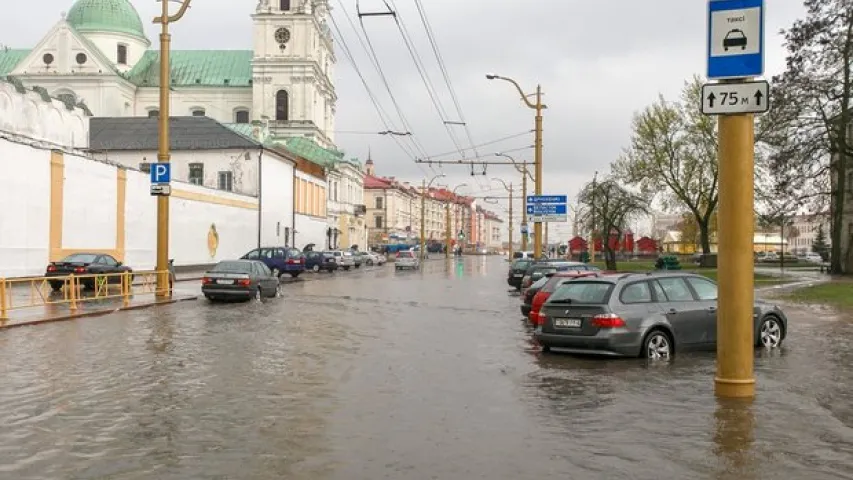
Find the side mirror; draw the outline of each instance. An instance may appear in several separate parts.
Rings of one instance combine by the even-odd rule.
[[[123,263],[119,261],[118,263],[117,261],[117,266],[122,266],[123,264]]]

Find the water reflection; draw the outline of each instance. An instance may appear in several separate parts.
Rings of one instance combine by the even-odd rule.
[[[759,478],[758,457],[752,448],[755,441],[755,428],[756,424],[752,400],[737,399],[737,400],[719,399],[714,416],[714,445],[713,452],[720,462],[716,478],[746,480]]]

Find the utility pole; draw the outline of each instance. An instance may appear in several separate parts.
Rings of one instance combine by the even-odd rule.
[[[450,195],[446,202],[446,222],[445,257],[449,258],[452,245],[451,207],[450,207],[451,203],[455,203],[456,195],[456,191],[460,188],[467,186],[464,182],[463,184],[457,185],[450,193]],[[458,222],[458,206],[456,210],[457,218],[457,224]]]
[[[595,238],[596,220],[595,211],[597,187],[597,176],[598,172],[595,171],[592,185],[591,200],[591,219],[592,221],[590,239],[590,263],[593,263],[595,260]]]
[[[420,227],[420,256],[421,260],[426,259],[425,219],[425,211],[427,190],[431,187],[433,181],[446,175],[442,174],[439,174],[435,176],[427,183],[425,179],[422,182],[421,200]]]
[[[508,158],[522,176],[522,190],[521,194],[522,206],[522,214],[521,225],[527,226],[527,184],[528,178],[533,179],[527,168],[528,162],[517,162],[512,156],[502,153],[496,153],[495,156]],[[528,234],[522,232],[521,239],[521,251],[528,251]]]
[[[170,134],[169,130],[170,110],[170,86],[171,82],[170,59],[170,46],[171,36],[169,32],[169,24],[181,20],[190,5],[191,0],[183,0],[177,14],[169,16],[169,6],[167,0],[162,0],[162,15],[154,18],[153,22],[161,24],[162,30],[160,36],[160,71],[159,108],[158,163],[170,163]],[[169,196],[160,194],[157,198],[157,247],[156,262],[157,278],[156,297],[171,297],[169,271]]]

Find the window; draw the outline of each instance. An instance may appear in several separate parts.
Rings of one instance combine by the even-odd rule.
[[[333,199],[334,201],[338,201],[338,182],[334,182],[333,185]]]
[[[203,109],[196,109],[192,110],[192,116],[197,117],[202,117],[206,116],[206,111]]]
[[[718,295],[717,290],[717,286],[709,280],[692,277],[688,277],[687,281],[691,286],[700,300],[705,301],[717,300]]]
[[[375,219],[375,228],[383,228],[383,217],[380,216],[376,216]]]
[[[117,47],[117,63],[121,65],[127,65],[127,46],[120,43]]]
[[[286,259],[285,249],[281,248],[276,248],[274,249],[273,250],[273,258],[278,259]]]
[[[159,117],[159,110],[155,109],[152,109],[148,111],[148,117],[150,118],[154,118]]]
[[[235,123],[242,124],[246,124],[250,123],[249,120],[249,111],[245,110],[240,110],[235,112]]]
[[[285,11],[289,11],[290,9],[290,0],[280,0],[279,4],[280,10]]]
[[[259,250],[255,249],[246,254],[243,258],[246,259],[258,259],[259,257]]]
[[[693,296],[683,278],[674,277],[672,278],[662,278],[658,279],[659,282],[666,295],[667,299],[671,302],[689,302],[694,300]]]
[[[376,209],[382,209],[383,207],[383,198],[381,197],[377,197],[375,200]]]
[[[201,163],[189,163],[189,174],[188,179],[189,183],[196,185],[203,185],[204,173],[204,165]]]
[[[108,255],[104,255],[100,257],[100,263],[113,267],[118,266],[118,261],[113,258],[112,256]]]
[[[606,304],[613,285],[609,283],[597,282],[569,282],[560,286],[549,298],[547,303],[578,304]]]
[[[231,192],[233,189],[233,173],[230,171],[219,171],[218,174],[218,189]]]
[[[281,90],[276,93],[276,121],[287,121],[289,118],[289,97],[288,92],[284,90]]]
[[[144,162],[139,164],[139,170],[144,173],[150,173],[151,169],[151,164],[147,162]]]
[[[638,282],[627,285],[622,291],[620,297],[620,301],[625,304],[648,303],[652,302],[652,296],[651,291],[647,282]]]

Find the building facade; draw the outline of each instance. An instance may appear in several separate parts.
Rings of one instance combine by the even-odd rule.
[[[830,218],[828,214],[815,214],[811,215],[798,215],[793,217],[791,225],[787,233],[788,246],[793,254],[803,254],[813,252],[813,247],[819,231],[822,227],[824,239],[827,246],[831,246],[830,225]]]
[[[329,228],[333,229],[331,239],[333,248],[349,248],[355,246],[360,249],[366,249],[368,225],[365,218],[366,210],[364,202],[364,173],[361,165],[356,159],[346,160],[341,159],[331,164],[327,170],[328,198],[328,220]]]
[[[208,116],[222,123],[248,124],[255,120],[266,123],[274,140],[300,136],[325,147],[332,147],[336,96],[333,80],[335,56],[327,21],[329,10],[327,0],[260,0],[251,15],[253,26],[253,50],[171,50],[171,114],[177,116]],[[84,106],[97,117],[159,116],[160,53],[145,34],[140,16],[129,0],[77,0],[33,48],[0,50],[0,77],[13,76],[28,89],[38,88],[70,105]]]

